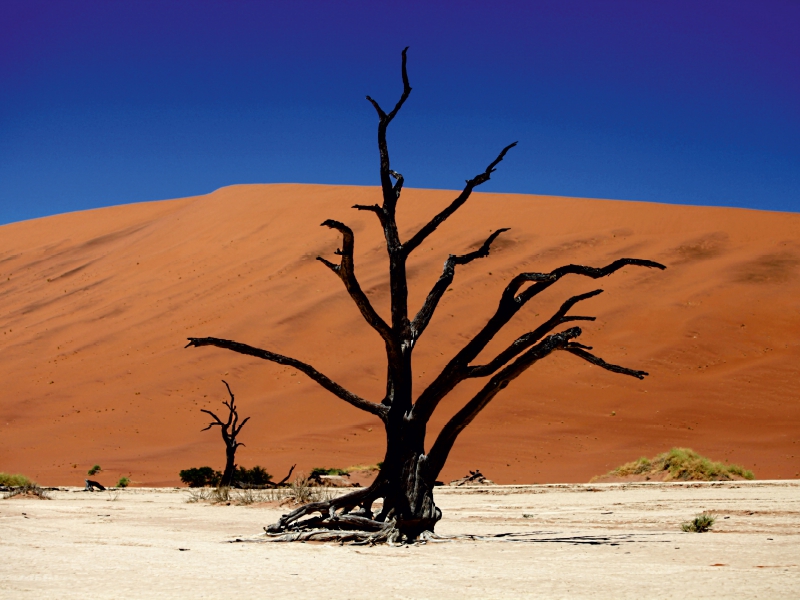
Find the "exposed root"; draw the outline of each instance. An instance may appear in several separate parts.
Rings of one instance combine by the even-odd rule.
[[[430,531],[424,531],[414,539],[406,538],[392,522],[378,532],[354,530],[338,531],[327,529],[317,529],[287,532],[276,534],[267,532],[265,536],[247,540],[237,539],[236,542],[332,542],[357,546],[385,544],[390,546],[411,545],[423,545],[429,543],[444,543],[458,541],[516,543],[556,543],[576,545],[599,545],[618,546],[628,543],[663,543],[671,541],[661,533],[596,535],[570,535],[553,531],[513,532],[480,535],[470,534],[440,535]]]
[[[269,534],[283,534],[293,530],[326,529],[371,529],[376,530],[383,527],[384,523],[372,519],[372,504],[379,495],[379,488],[376,481],[373,485],[339,497],[324,501],[308,503],[283,516],[274,524],[264,529]],[[315,513],[320,515],[301,520]],[[352,512],[355,508],[360,508],[357,512]]]
[[[439,536],[431,531],[425,531],[416,538],[412,539],[404,535],[396,526],[395,522],[384,524],[382,528],[376,531],[355,530],[309,529],[279,533],[271,533],[266,527],[263,541],[272,542],[337,542],[341,545],[348,543],[352,545],[371,545],[386,544],[392,546],[410,544],[424,544],[428,542],[444,542],[452,540]]]
[[[432,497],[421,494],[413,496],[416,501],[419,497],[420,505],[399,509],[397,505],[407,501],[403,497],[398,501],[388,488],[386,480],[380,475],[370,486],[329,500],[306,504],[283,516],[275,524],[264,528],[266,541],[286,542],[295,541],[309,541],[349,543],[362,545],[423,543],[440,539],[432,531],[436,522],[441,518],[441,512],[433,503]],[[382,505],[375,515],[373,505],[382,498]],[[421,515],[410,518],[404,514]]]

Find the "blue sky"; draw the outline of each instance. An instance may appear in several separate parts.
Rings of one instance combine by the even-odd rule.
[[[403,173],[408,187],[456,189],[487,165],[506,143],[520,141],[484,190],[800,211],[800,2],[679,1],[427,2],[338,1],[74,1],[0,0],[0,223],[102,206],[202,194],[230,184],[292,182],[377,185],[376,117],[365,94],[390,107],[400,94],[400,50],[408,44],[412,96],[389,130],[392,166]]]

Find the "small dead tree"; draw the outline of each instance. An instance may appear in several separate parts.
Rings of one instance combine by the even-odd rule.
[[[200,410],[215,419],[208,426],[200,431],[204,431],[208,430],[215,426],[220,427],[222,437],[226,447],[226,465],[220,481],[220,486],[228,487],[232,485],[236,467],[235,460],[235,454],[238,447],[245,445],[236,440],[239,433],[250,417],[245,418],[241,423],[237,423],[239,418],[234,395],[226,381],[222,380],[226,387],[231,401],[224,400],[223,403],[229,410],[227,421],[222,421],[216,414],[209,410],[205,409]]]
[[[523,272],[514,277],[502,292],[498,306],[483,328],[453,357],[429,386],[416,395],[413,390],[412,353],[459,267],[489,255],[492,242],[507,229],[499,229],[490,235],[479,249],[462,255],[450,255],[444,263],[442,274],[415,315],[409,316],[406,262],[416,248],[467,201],[474,189],[487,181],[515,143],[506,146],[484,171],[469,179],[458,197],[409,238],[402,241],[396,222],[396,209],[404,181],[402,175],[391,169],[385,131],[411,93],[406,66],[406,49],[402,53],[403,93],[393,109],[387,114],[375,100],[366,96],[378,114],[378,140],[382,204],[354,205],[355,210],[374,212],[383,230],[388,254],[391,317],[388,322],[375,310],[356,278],[354,263],[354,233],[346,224],[330,219],[321,224],[342,234],[342,247],[336,251],[338,263],[318,257],[341,281],[367,323],[383,338],[387,357],[386,395],[376,403],[361,397],[338,384],[307,363],[270,351],[221,338],[190,338],[187,347],[216,346],[297,369],[342,400],[381,419],[385,427],[387,442],[382,468],[371,486],[331,500],[307,504],[284,516],[266,531],[276,540],[345,540],[370,543],[408,541],[432,537],[434,528],[442,513],[434,502],[434,485],[459,435],[502,389],[540,360],[557,351],[566,352],[609,371],[642,379],[648,373],[608,363],[590,352],[591,348],[576,341],[583,331],[578,326],[561,327],[577,321],[595,321],[595,317],[568,314],[574,306],[603,292],[599,289],[568,298],[550,318],[518,338],[486,364],[472,364],[489,342],[528,302],[569,274],[596,279],[610,275],[627,265],[664,269],[664,265],[648,260],[622,258],[600,268],[569,264],[548,272]],[[426,448],[426,425],[442,399],[460,383],[473,378],[488,378],[484,386],[447,422],[432,444]],[[382,505],[375,515],[372,505],[382,498]]]

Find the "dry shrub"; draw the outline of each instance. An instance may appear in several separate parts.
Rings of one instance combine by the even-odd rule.
[[[188,495],[185,502],[190,503],[208,502],[214,504],[224,504],[249,505],[268,502],[282,502],[289,501],[294,504],[303,504],[330,500],[335,494],[332,488],[313,485],[307,476],[300,474],[288,487],[276,488],[255,488],[247,487],[240,489],[225,487],[207,488],[201,487],[188,489]]]
[[[188,496],[186,500],[187,503],[195,503],[207,501],[209,499],[210,491],[208,488],[190,488],[188,492]]]
[[[306,504],[312,502],[321,502],[330,500],[334,495],[330,488],[317,485],[312,485],[313,482],[310,477],[300,474],[293,481],[288,490],[287,499],[290,498],[297,504]]]
[[[695,516],[695,517],[692,521],[681,523],[681,530],[685,532],[692,532],[701,533],[709,531],[712,527],[716,519],[716,516],[706,511]]]
[[[637,460],[625,464],[607,473],[604,477],[623,477],[637,475],[647,475],[651,477],[663,477],[666,471],[665,480],[690,481],[726,481],[738,478],[751,480],[755,478],[753,472],[738,465],[733,465],[712,461],[690,449],[676,447],[651,459],[642,457]]]

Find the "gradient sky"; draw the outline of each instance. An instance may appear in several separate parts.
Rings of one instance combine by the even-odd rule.
[[[300,1],[69,1],[0,0],[0,223],[101,206],[202,194],[229,184],[288,182],[377,185],[376,115],[363,96],[370,94],[389,109],[401,93],[400,50],[408,44],[412,95],[389,131],[392,166],[404,174],[407,187],[456,189],[481,170],[512,140],[520,142],[482,190],[800,211],[800,1],[642,1],[462,2]]]

